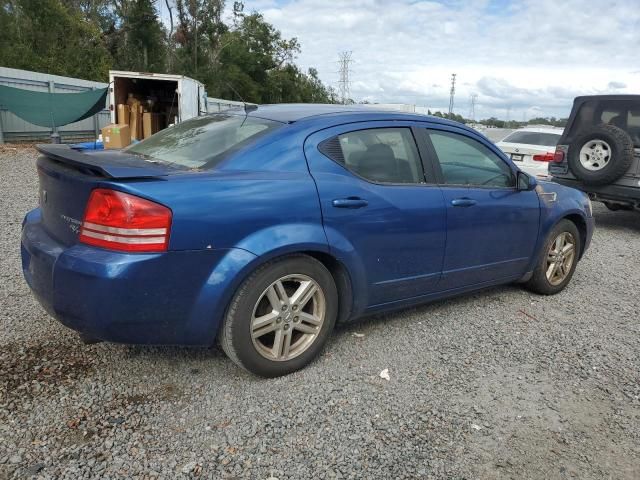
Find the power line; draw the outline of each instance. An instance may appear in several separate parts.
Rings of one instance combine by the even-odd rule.
[[[450,97],[449,108],[448,112],[450,116],[453,112],[454,102],[455,91],[456,73],[453,73],[451,77],[451,84]]]
[[[339,80],[339,87],[341,102],[342,104],[346,104],[350,99],[350,65],[352,62],[352,51],[344,51],[340,53],[339,60],[340,67],[339,70],[340,79]]]

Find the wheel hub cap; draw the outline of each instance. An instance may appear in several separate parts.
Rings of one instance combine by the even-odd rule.
[[[586,169],[590,171],[597,171],[603,169],[609,162],[611,158],[611,148],[609,144],[603,140],[597,139],[593,139],[584,144],[579,153],[580,164]]]
[[[293,359],[304,352],[314,343],[323,325],[326,311],[326,302],[324,294],[319,284],[309,277],[301,274],[286,275],[273,283],[261,294],[254,308],[251,320],[251,334],[254,347],[261,356],[273,361],[285,361]]]
[[[551,285],[556,286],[560,284],[566,279],[570,272],[575,258],[575,247],[576,245],[574,236],[568,232],[563,232],[555,238],[551,245],[547,255],[546,272],[546,277]]]

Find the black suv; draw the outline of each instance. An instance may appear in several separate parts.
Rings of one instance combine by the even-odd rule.
[[[593,200],[602,201],[610,210],[629,209],[640,209],[640,95],[603,95],[576,97],[567,125],[557,147],[553,162],[549,163],[549,173],[555,182],[582,190]]]

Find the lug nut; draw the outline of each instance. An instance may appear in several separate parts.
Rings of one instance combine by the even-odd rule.
[[[298,307],[297,305],[293,305],[292,309],[295,311],[299,308]]]
[[[282,322],[282,318],[280,317],[277,318],[277,323],[281,323]]]
[[[286,311],[287,309],[287,305],[283,305],[282,308],[283,311]]]
[[[295,321],[293,322],[297,322],[299,321],[299,317],[297,316],[295,316],[293,320]]]

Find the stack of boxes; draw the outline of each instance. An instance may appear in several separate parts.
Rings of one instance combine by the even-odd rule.
[[[140,99],[129,93],[127,104],[117,104],[116,118],[117,124],[112,124],[107,126],[102,129],[103,142],[105,149],[110,149],[123,148],[133,142],[139,141],[147,138],[164,128],[164,118],[161,113],[153,112],[153,102],[148,100],[146,108]]]

